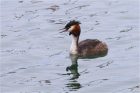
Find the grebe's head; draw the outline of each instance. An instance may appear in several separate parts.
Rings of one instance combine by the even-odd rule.
[[[71,35],[71,34],[75,36],[76,37],[80,35],[81,30],[79,24],[82,24],[78,21],[72,20],[74,21],[71,21],[68,23],[67,24],[63,29],[65,30],[63,31],[62,32],[69,31],[69,35]],[[60,32],[60,33],[61,33],[61,32]]]

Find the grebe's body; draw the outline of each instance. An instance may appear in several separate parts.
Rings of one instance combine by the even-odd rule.
[[[81,30],[79,24],[81,23],[78,21],[72,20],[74,21],[71,21],[66,25],[64,29],[65,29],[65,30],[61,32],[68,31],[69,31],[69,35],[72,35],[72,43],[70,49],[70,54],[85,55],[90,55],[95,54],[101,52],[107,51],[108,49],[107,45],[103,42],[96,39],[87,39],[78,43]]]

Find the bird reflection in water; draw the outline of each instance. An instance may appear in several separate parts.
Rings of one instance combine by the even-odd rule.
[[[71,60],[72,64],[71,66],[66,67],[66,71],[68,71],[72,72],[68,74],[73,76],[70,78],[70,83],[66,84],[66,88],[67,86],[70,90],[71,88],[71,91],[75,89],[79,89],[83,86],[75,80],[78,78],[79,78],[80,75],[78,71],[78,59],[92,59],[100,57],[102,57],[106,56],[108,51],[103,51],[105,52],[100,52],[96,54],[92,55],[80,56],[72,54],[69,55]]]

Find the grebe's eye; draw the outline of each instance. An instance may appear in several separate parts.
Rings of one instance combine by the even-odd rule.
[[[67,30],[71,27],[70,25],[68,28],[67,26]]]

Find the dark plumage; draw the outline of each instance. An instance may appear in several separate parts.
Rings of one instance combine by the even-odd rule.
[[[68,23],[67,24],[65,27],[65,28],[69,28],[74,25],[78,24],[82,24],[78,21],[72,20],[74,21],[71,21]]]
[[[108,49],[106,44],[96,39],[87,39],[78,43],[78,52],[80,55],[84,55],[95,54],[99,52],[102,52],[108,50]]]

